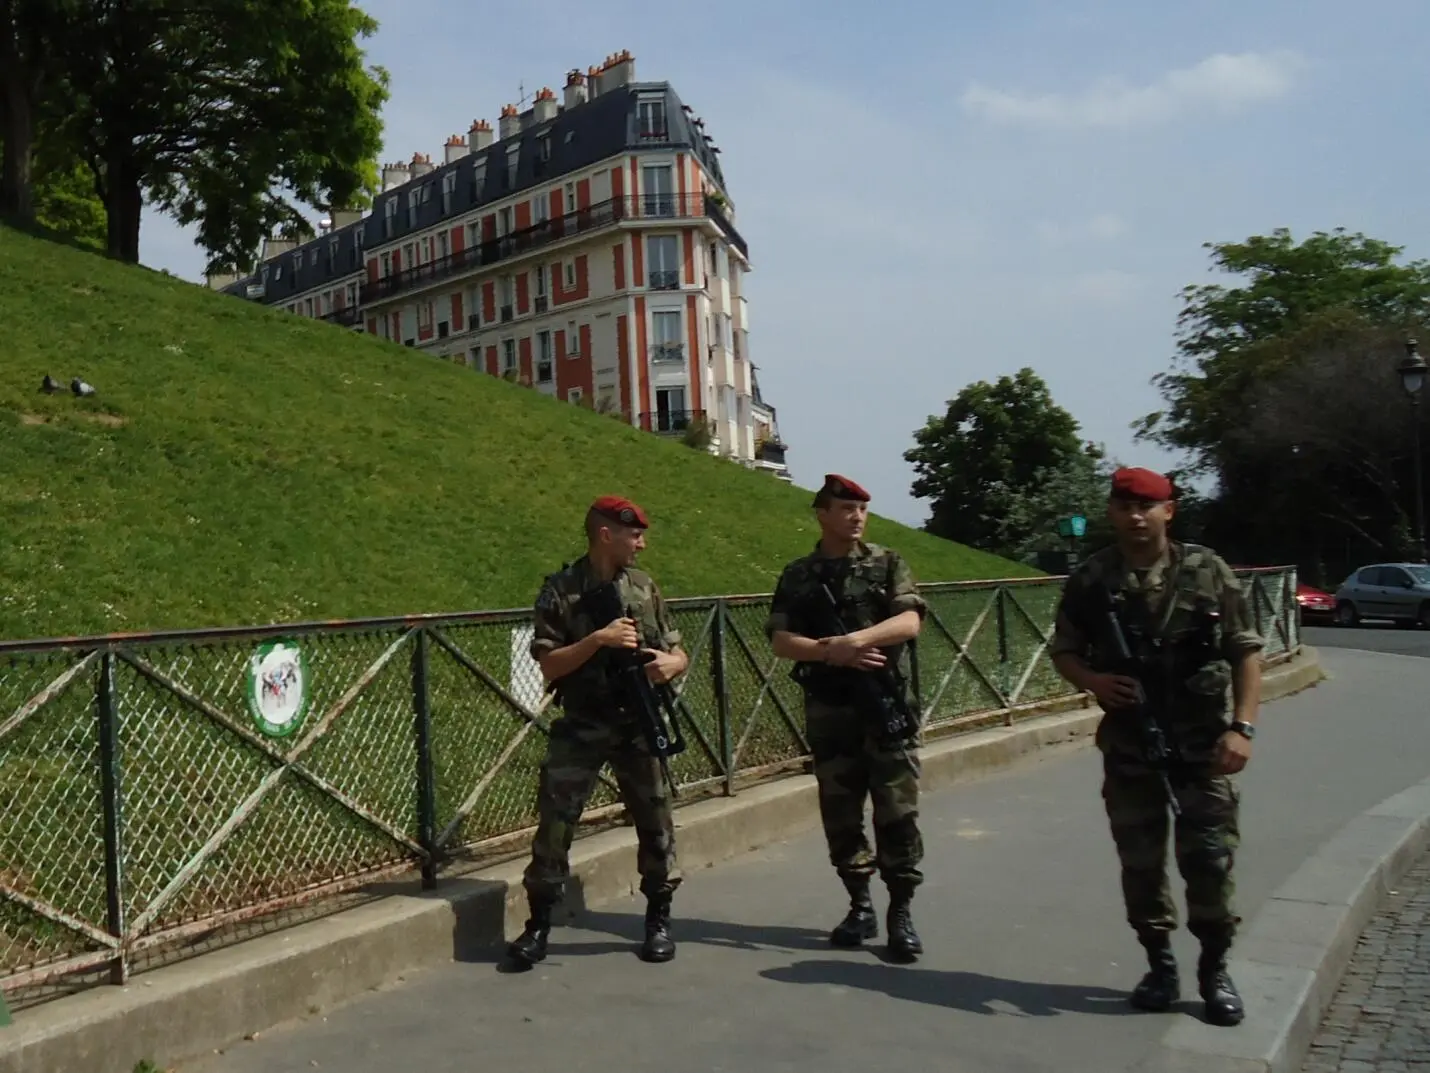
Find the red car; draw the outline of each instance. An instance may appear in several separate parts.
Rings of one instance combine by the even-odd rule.
[[[1333,595],[1312,587],[1303,583],[1298,583],[1296,595],[1296,600],[1300,610],[1300,616],[1303,623],[1310,621],[1333,621],[1335,610],[1335,601]]]

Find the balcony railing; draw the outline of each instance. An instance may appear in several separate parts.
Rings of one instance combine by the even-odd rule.
[[[680,289],[680,275],[679,270],[651,270],[648,275],[648,288],[652,290],[669,290]]]
[[[323,321],[337,325],[350,327],[359,324],[362,318],[362,312],[359,306],[350,306],[336,309],[318,318]]]
[[[747,248],[722,211],[702,193],[673,194],[657,193],[614,198],[475,245],[451,254],[362,285],[360,302],[367,304],[477,268],[495,264],[567,239],[592,233],[628,221],[655,220],[710,219],[726,234],[728,240],[748,258]]]
[[[662,410],[655,412],[647,412],[639,414],[639,425],[643,430],[669,434],[681,434],[693,425],[705,419],[705,410]]]
[[[650,360],[654,363],[680,363],[684,361],[684,344],[677,342],[655,343],[650,349]]]

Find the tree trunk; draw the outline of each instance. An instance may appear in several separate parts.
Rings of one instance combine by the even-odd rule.
[[[139,263],[139,237],[143,203],[140,177],[130,158],[122,152],[109,153],[104,184],[107,215],[107,251],[110,256],[127,263]]]
[[[0,44],[0,76],[5,80],[0,92],[0,115],[4,122],[3,170],[0,174],[0,217],[19,223],[30,223],[34,216],[32,185],[32,159],[34,135],[32,102],[28,93],[19,59],[12,48]]]

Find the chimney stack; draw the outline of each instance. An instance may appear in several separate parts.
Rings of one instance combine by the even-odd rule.
[[[434,168],[429,155],[424,154],[414,153],[410,166],[410,173],[413,179],[431,172]]]
[[[515,105],[508,104],[503,106],[499,120],[499,139],[504,141],[518,133],[521,126],[518,109]]]
[[[626,85],[635,80],[634,57],[627,49],[607,59],[602,76],[602,87],[603,91],[616,87]]]
[[[587,76],[587,80],[588,90],[590,98],[594,98],[600,94],[602,88],[601,81],[601,70],[592,64],[588,67]]]
[[[445,164],[453,163],[468,153],[468,147],[466,139],[454,133],[447,141],[445,148]]]
[[[411,177],[408,165],[404,164],[384,164],[382,174],[383,192],[389,191],[408,182]]]
[[[220,290],[239,281],[242,277],[236,272],[229,271],[205,275],[206,285],[211,289]]]
[[[363,217],[362,209],[334,209],[331,214],[333,230],[340,230],[359,223]]]
[[[588,100],[584,76],[578,68],[567,72],[564,94],[564,108],[570,109]]]
[[[483,119],[475,121],[469,129],[470,151],[474,152],[488,148],[493,144],[494,138],[493,131],[489,121]]]
[[[553,91],[548,87],[543,87],[536,97],[533,106],[533,119],[535,123],[544,123],[554,118],[558,110],[557,102]]]
[[[263,239],[260,261],[268,261],[281,255],[290,252],[296,248],[297,243],[291,239],[270,236]]]

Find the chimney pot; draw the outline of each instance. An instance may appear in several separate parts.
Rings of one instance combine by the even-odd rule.
[[[565,108],[569,109],[585,102],[588,98],[587,89],[584,78],[579,69],[574,69],[567,73],[563,103]]]
[[[499,139],[506,140],[519,132],[521,126],[518,109],[514,105],[508,104],[503,106],[499,121]]]

